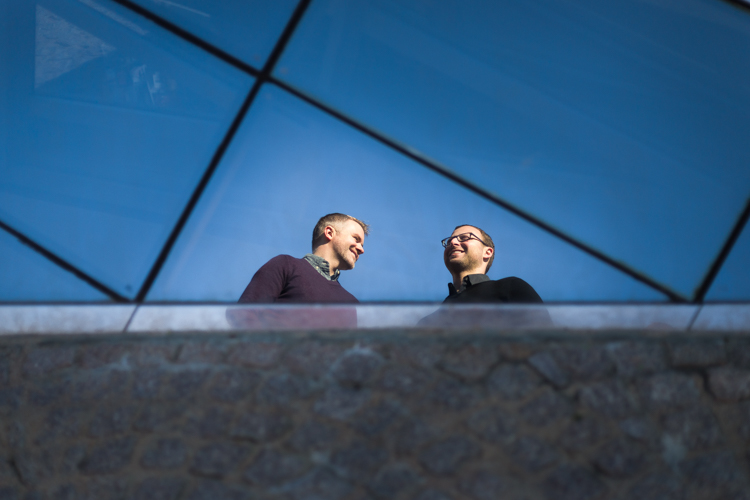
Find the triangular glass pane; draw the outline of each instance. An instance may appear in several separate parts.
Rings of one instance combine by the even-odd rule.
[[[30,0],[0,2],[0,51],[3,57],[0,81],[0,219],[71,264],[126,297],[135,296],[248,93],[254,79],[113,2],[101,0],[49,0],[40,5]]]
[[[8,302],[29,301],[40,302],[45,301],[110,301],[110,298],[33,250],[5,231],[0,228],[0,288],[0,301]]]
[[[750,191],[750,152],[743,134],[750,126],[750,65],[744,63],[750,50],[750,16],[728,2],[709,0],[613,0],[542,0],[531,2],[419,2],[352,0],[321,0],[312,3],[275,70],[275,75],[298,89],[452,169],[457,174],[600,251],[688,297],[719,250]]]
[[[347,213],[371,224],[372,232],[365,242],[365,251],[354,270],[344,272],[339,281],[361,301],[437,301],[445,298],[450,277],[443,264],[441,241],[459,224],[476,224],[492,235],[498,252],[489,277],[496,278],[514,275],[527,280],[546,301],[609,300],[665,300],[662,295],[450,181],[274,86],[263,87],[185,228],[147,299],[152,300],[209,300],[236,301],[257,269],[276,254],[289,254],[300,258],[310,251],[312,229],[320,216],[333,212]]]

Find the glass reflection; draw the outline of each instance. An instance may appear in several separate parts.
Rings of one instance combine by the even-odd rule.
[[[462,188],[275,87],[263,87],[149,294],[148,300],[209,300],[236,301],[257,269],[275,255],[284,254],[300,257],[310,251],[310,232],[320,216],[333,212],[349,213],[371,224],[372,231],[365,241],[365,251],[354,269],[341,274],[341,284],[361,301],[438,301],[447,297],[450,275],[444,266],[440,241],[458,224],[470,222],[483,228],[495,239],[496,255],[490,277],[518,276],[529,282],[545,300],[665,300],[661,295]]]
[[[139,5],[187,30],[192,34],[259,69],[263,66],[287,23],[298,2],[297,0],[275,0],[271,2],[260,0],[182,0],[178,1],[158,0],[133,0]]]
[[[750,66],[742,63],[750,49],[750,16],[725,2],[702,0],[654,2],[650,0],[601,2],[594,0],[519,2],[425,2],[324,0],[313,2],[275,71],[277,77],[445,165],[462,176],[686,296],[690,296],[721,247],[750,191],[750,153],[741,134],[750,126]]]
[[[438,305],[393,304],[323,305],[260,305],[256,304],[212,305],[201,304],[197,305],[140,305],[127,327],[128,332],[226,331],[231,330],[257,331],[309,329],[338,329],[351,330],[351,326],[338,321],[345,312],[357,317],[357,329],[379,329],[381,334],[403,338],[403,328],[428,328],[427,335],[434,336],[434,331],[443,329],[442,334],[460,333],[469,330],[499,331],[539,330],[547,337],[551,330],[573,330],[584,334],[604,330],[608,331],[637,330],[653,333],[686,330],[700,308],[700,314],[690,330],[715,330],[738,329],[750,322],[750,308],[745,305],[722,305],[704,306],[666,304],[636,305],[618,304],[565,305],[557,304],[541,306],[512,304],[482,304],[445,306],[452,323],[425,327],[418,325],[418,321],[436,310]],[[536,315],[543,321],[533,321]]]
[[[36,10],[35,59],[34,88],[38,89],[42,85],[80,67],[84,64],[115,51],[115,47],[70,23],[38,4]]]
[[[4,58],[0,81],[0,136],[4,137],[0,167],[0,218],[56,254],[126,297],[135,295],[248,92],[253,79],[113,3],[105,0],[50,0],[38,1],[3,2],[0,20]]]
[[[23,244],[4,230],[0,229],[0,296],[0,301],[8,302],[31,301],[109,301],[110,298]]]

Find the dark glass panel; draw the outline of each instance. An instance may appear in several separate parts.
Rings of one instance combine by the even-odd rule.
[[[248,92],[253,79],[110,1],[100,0],[71,1],[47,0],[36,2],[19,0],[0,4],[0,33],[4,60],[0,78],[1,137],[7,142],[0,144],[0,218],[41,245],[125,296],[134,297]]]
[[[29,301],[108,301],[109,297],[100,292],[75,276],[26,246],[4,230],[0,229],[0,288],[0,301],[6,302]]]
[[[727,301],[750,300],[750,225],[746,225],[739,238],[735,243],[731,252],[724,263],[707,294],[705,300],[710,301]]]

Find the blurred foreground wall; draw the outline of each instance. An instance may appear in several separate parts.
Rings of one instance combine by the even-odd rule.
[[[125,334],[104,336],[46,335],[4,337],[0,351],[0,414],[1,426],[0,499],[324,499],[328,500],[401,499],[425,500],[546,499],[553,500],[750,499],[750,331],[716,334],[711,332],[567,331],[525,333],[490,331],[456,334],[444,330],[382,331]]]

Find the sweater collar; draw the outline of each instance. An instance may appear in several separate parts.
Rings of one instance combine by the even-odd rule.
[[[330,266],[328,261],[321,257],[317,255],[311,254],[306,254],[303,258],[320,274],[324,277],[330,281],[337,281],[341,272],[337,269],[331,277],[330,272]]]

